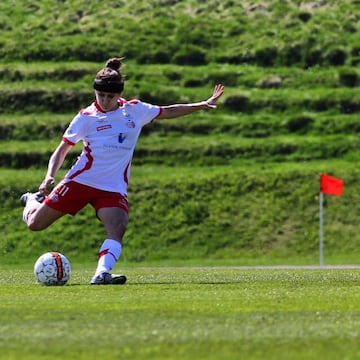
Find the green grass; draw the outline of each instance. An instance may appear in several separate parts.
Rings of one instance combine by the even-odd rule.
[[[215,62],[239,64],[244,63],[256,64],[265,66],[294,64],[308,68],[318,64],[325,65],[358,64],[358,44],[357,31],[359,27],[353,8],[357,5],[356,1],[348,0],[341,1],[329,0],[311,8],[303,8],[299,1],[281,1],[267,0],[260,3],[209,0],[203,3],[195,0],[177,1],[167,0],[159,1],[131,0],[124,2],[107,1],[103,2],[76,0],[71,2],[43,0],[35,4],[31,1],[13,2],[9,0],[0,4],[1,47],[0,54],[3,61],[16,60],[31,61],[38,60],[51,61],[72,60],[103,61],[104,54],[116,54],[135,59],[139,64],[156,63],[173,63],[195,65]],[[98,43],[103,39],[104,27],[107,31],[107,41],[99,48]],[[214,21],[207,21],[206,15],[210,16]]]
[[[360,269],[248,269],[233,267],[131,267],[124,269],[129,278],[126,286],[93,287],[86,285],[92,273],[88,268],[74,265],[72,278],[65,287],[43,287],[35,283],[31,267],[0,267],[0,333],[1,357],[8,360],[57,359],[155,359],[265,359],[354,359],[360,356],[358,344],[360,323]]]

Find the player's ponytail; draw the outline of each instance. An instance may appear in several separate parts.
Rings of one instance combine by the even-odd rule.
[[[121,68],[122,64],[122,62],[123,58],[111,58],[107,60],[105,67],[112,69],[119,72]]]

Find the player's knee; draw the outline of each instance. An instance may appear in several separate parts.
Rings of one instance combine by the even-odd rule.
[[[28,228],[32,231],[39,231],[43,229],[44,228],[40,227],[36,224],[30,223],[29,225],[28,223]]]
[[[40,231],[44,229],[45,229],[46,226],[42,226],[44,225],[38,222],[33,220],[34,219],[29,219],[28,224],[27,222],[28,228],[32,231]]]

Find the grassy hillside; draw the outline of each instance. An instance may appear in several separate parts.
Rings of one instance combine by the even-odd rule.
[[[95,73],[111,55],[126,56],[124,71],[127,77],[124,96],[160,104],[203,100],[208,97],[215,83],[225,83],[226,91],[217,111],[204,111],[184,118],[154,123],[145,127],[136,150],[129,192],[131,221],[125,240],[124,261],[157,261],[161,260],[232,261],[237,264],[269,262],[318,263],[318,209],[319,173],[327,173],[343,178],[346,183],[344,197],[326,197],[326,257],[333,262],[358,262],[360,238],[357,229],[359,215],[358,196],[360,189],[358,182],[360,94],[359,41],[358,1],[267,2],[197,1],[42,1],[36,3],[4,1],[0,4],[0,141],[0,198],[2,206],[0,225],[3,230],[0,245],[4,263],[32,259],[44,251],[58,249],[75,259],[94,259],[103,237],[102,227],[95,219],[92,209],[86,208],[76,218],[66,217],[45,232],[31,234],[21,222],[21,207],[17,200],[23,191],[36,189],[44,174],[48,159],[72,117],[93,99],[92,81]],[[81,148],[76,147],[66,161],[65,168],[71,166]]]
[[[107,1],[63,0],[59,1],[43,0],[36,3],[26,0],[20,2],[4,1],[0,4],[1,24],[1,59],[34,61],[39,60],[74,60],[103,61],[104,54],[116,53],[124,55],[141,63],[172,63],[194,65],[201,65],[213,62],[240,64],[245,62],[262,66],[295,65],[310,67],[318,64],[329,65],[357,64],[359,60],[359,44],[358,39],[359,23],[355,9],[359,7],[359,0],[320,0],[312,2],[271,0],[260,2],[245,1],[151,0]]]
[[[358,188],[359,170],[345,162],[246,166],[240,161],[233,166],[203,167],[182,167],[146,166],[134,167],[133,176],[130,188],[130,226],[125,238],[125,249],[123,261],[189,260],[194,259],[201,263],[222,259],[241,265],[252,263],[285,262],[318,264],[318,234],[319,224],[318,185],[318,171],[329,170],[346,179],[346,191],[343,197],[327,197],[325,211],[325,258],[327,263],[357,262],[359,243],[357,223],[360,214]],[[95,219],[92,208],[87,208],[74,218],[66,217],[47,230],[39,233],[30,233],[19,220],[21,211],[15,197],[22,191],[41,181],[43,172],[36,170],[5,171],[4,176],[13,179],[13,184],[8,184],[3,180],[1,197],[8,200],[5,204],[7,210],[0,215],[4,235],[1,242],[1,250],[6,255],[4,262],[25,261],[43,250],[57,248],[75,259],[95,260],[98,245],[103,237],[103,228]]]

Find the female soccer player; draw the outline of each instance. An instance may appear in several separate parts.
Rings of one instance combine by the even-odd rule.
[[[66,214],[74,215],[86,205],[91,204],[95,210],[98,218],[104,225],[106,232],[106,238],[100,248],[97,268],[89,284],[123,284],[127,281],[125,275],[109,274],[119,258],[122,251],[122,241],[128,222],[127,186],[129,182],[131,161],[142,127],[156,119],[168,119],[186,115],[202,109],[215,109],[217,101],[223,93],[224,89],[223,85],[216,85],[212,95],[205,101],[193,103],[164,106],[153,105],[136,100],[127,101],[121,97],[124,87],[124,78],[121,72],[121,58],[112,58],[107,61],[106,66],[97,73],[93,85],[95,92],[95,101],[75,116],[64,133],[60,143],[49,159],[47,173],[37,192],[23,194],[21,200],[24,206],[23,218],[30,230],[41,231]],[[55,177],[70,149],[79,141],[83,141],[83,149],[78,159],[62,180],[55,186]]]

